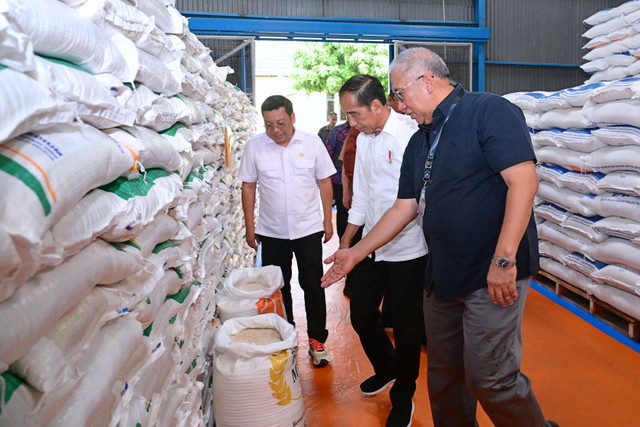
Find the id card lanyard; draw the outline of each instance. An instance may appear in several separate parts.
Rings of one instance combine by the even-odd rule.
[[[435,151],[437,147],[443,130],[446,123],[449,119],[452,113],[463,94],[459,94],[454,100],[447,114],[443,123],[437,132],[426,159],[423,178],[423,186],[421,192],[420,200],[418,205],[417,212],[420,216],[424,215],[426,204],[426,187],[429,183],[431,179],[431,175]]]

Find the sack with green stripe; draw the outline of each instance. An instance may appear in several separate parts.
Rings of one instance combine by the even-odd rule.
[[[44,131],[24,134],[0,146],[0,229],[10,236],[15,248],[22,258],[21,266],[16,265],[0,276],[0,302],[10,295],[9,290],[26,280],[42,263],[54,264],[62,261],[61,255],[52,248],[54,254],[41,255],[41,247],[48,231],[83,198],[86,193],[95,188],[108,183],[125,173],[135,164],[130,151],[105,134],[88,125],[58,125]],[[12,255],[2,252],[0,259],[10,258]]]

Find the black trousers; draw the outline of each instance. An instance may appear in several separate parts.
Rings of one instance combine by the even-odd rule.
[[[299,273],[298,277],[300,285],[304,293],[308,337],[324,343],[329,335],[326,326],[326,302],[324,289],[319,285],[323,274],[322,253],[322,237],[325,232],[318,232],[302,238],[291,240],[260,236],[262,247],[262,265],[276,265],[281,268],[284,279],[284,286],[282,290],[283,300],[287,315],[287,320],[294,325],[290,280],[292,276],[292,258],[295,253]]]
[[[423,281],[427,258],[426,255],[416,259],[398,262],[374,261],[370,258],[366,258],[359,264],[357,278],[354,283],[350,303],[352,325],[359,336],[363,348],[377,375],[384,377],[395,377],[396,381],[390,392],[392,405],[406,405],[415,393],[415,382],[419,374],[420,354],[424,334],[423,311],[422,307]],[[395,348],[384,329],[379,308],[385,292],[391,296],[392,312],[392,324],[394,331]]]
[[[345,231],[347,226],[348,216],[348,209],[344,206],[342,201],[343,197],[343,189],[342,184],[333,184],[333,196],[336,208],[336,230],[339,238],[341,239]]]

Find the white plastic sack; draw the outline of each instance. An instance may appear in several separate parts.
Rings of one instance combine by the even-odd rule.
[[[562,166],[562,167],[576,171],[593,172],[587,165],[584,159],[584,153],[574,151],[567,149],[548,146],[544,146],[535,150],[536,157],[539,162],[552,164]]]
[[[54,124],[67,123],[73,121],[76,116],[76,103],[56,99],[50,90],[25,74],[6,67],[0,64],[0,78],[3,83],[0,87],[0,115],[3,119],[0,128],[0,143],[26,132],[40,130]]]
[[[81,252],[55,268],[45,270],[35,276],[16,290],[12,297],[1,302],[0,307],[0,342],[4,343],[0,349],[0,371],[5,371],[9,365],[21,357],[44,335],[50,331],[61,316],[81,301],[93,288],[96,284],[112,284],[141,270],[141,259],[131,254],[119,251],[104,241],[97,240]]]
[[[175,95],[181,91],[181,83],[182,79],[177,79],[172,72],[172,69],[168,68],[170,64],[164,64],[161,60],[146,52],[140,50],[138,52],[140,64],[135,80],[145,85],[155,92],[163,94],[167,96]]]
[[[598,194],[604,192],[598,186],[599,181],[607,175],[597,172],[591,173],[583,172],[585,173],[569,171],[558,178],[559,183],[571,190],[585,194]]]
[[[589,99],[593,95],[597,89],[602,87],[605,85],[602,83],[595,83],[591,84],[586,84],[571,88],[564,89],[560,92],[561,96],[565,98],[571,106],[578,107],[582,107]]]
[[[589,205],[594,212],[602,217],[617,216],[634,220],[636,221],[640,221],[640,197],[633,196],[617,193],[604,193],[596,196],[589,201]]]
[[[256,316],[231,319],[221,326],[216,335],[213,360],[214,414],[217,424],[226,426],[259,427],[268,425],[289,426],[306,425],[306,418],[296,363],[296,355],[297,335],[292,325],[276,314],[265,314]],[[276,332],[282,339],[265,344],[258,344],[254,342],[233,342],[233,336],[249,329],[262,329],[264,335],[266,330]]]
[[[596,229],[595,224],[602,218],[598,216],[590,217],[586,217],[574,214],[565,220],[561,225],[567,229],[574,231],[588,238],[594,242],[601,242],[608,238],[608,235]]]
[[[596,260],[607,263],[622,264],[637,270],[640,270],[640,246],[633,244],[627,240],[615,237],[610,237],[604,241],[591,246],[589,251],[585,252],[585,254]]]
[[[565,185],[558,179],[563,175],[569,172],[568,170],[560,166],[555,165],[546,163],[542,163],[537,165],[536,166],[536,172],[539,179],[550,182],[560,187]]]
[[[145,127],[133,126],[125,126],[118,128],[105,130],[106,133],[121,144],[127,147],[136,154],[136,161],[140,163],[144,169],[157,168],[161,168],[168,172],[174,171],[180,168],[182,161],[178,152],[168,140],[154,131]]]
[[[590,248],[594,246],[593,242],[579,234],[573,231],[567,229],[557,224],[547,221],[537,225],[539,239],[546,240],[571,252],[577,252],[586,254]]]
[[[610,216],[612,217],[602,218],[593,225],[593,228],[600,232],[604,233],[608,235],[629,240],[640,237],[640,222],[625,218]]]
[[[640,146],[624,146],[616,147],[608,146],[593,152],[585,156],[584,159],[588,166],[595,171],[607,173],[615,171],[631,171],[640,172]]]
[[[567,130],[560,133],[557,137],[557,141],[561,147],[567,148],[575,151],[588,153],[603,147],[607,145],[590,134],[592,130],[586,129],[578,129],[576,130]]]
[[[584,216],[592,216],[596,213],[590,208],[589,197],[581,193],[565,188],[561,188],[542,180],[539,185],[537,194],[545,200],[571,212],[583,215]]]
[[[550,110],[541,115],[536,122],[536,126],[541,129],[559,128],[562,129],[581,129],[593,126],[588,117],[583,114],[582,108],[578,107],[569,107],[571,108],[566,108]]]
[[[534,212],[538,217],[543,218],[547,220],[557,224],[561,224],[568,218],[573,214],[553,204],[549,203],[542,203],[533,207]]]
[[[640,100],[624,99],[599,104],[589,103],[585,104],[583,111],[584,117],[598,127],[605,127],[615,125],[623,125],[640,126],[640,115],[636,114],[640,106]]]
[[[562,264],[566,263],[565,262],[565,257],[571,253],[563,248],[545,240],[539,240],[539,250],[540,256],[545,257],[551,258]]]
[[[602,284],[594,287],[592,291],[594,296],[600,300],[636,319],[640,318],[640,297],[625,290],[619,289],[616,287]],[[621,282],[619,286],[624,287],[628,286],[626,282]],[[609,277],[615,277],[612,273]]]
[[[607,264],[597,261],[593,261],[589,259],[582,254],[574,252],[564,257],[564,265],[575,270],[592,279],[596,282],[595,274],[596,272],[606,266]]]
[[[633,145],[640,145],[640,128],[630,126],[621,125],[617,126],[611,126],[592,130],[592,136],[608,145],[616,146]]]
[[[596,286],[591,279],[587,277],[583,274],[571,268],[565,266],[552,259],[544,257],[541,257],[540,262],[541,268],[545,271],[560,279],[581,289],[590,294],[591,294]]]

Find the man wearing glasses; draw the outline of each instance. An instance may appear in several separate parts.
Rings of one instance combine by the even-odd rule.
[[[315,366],[323,366],[331,362],[331,357],[324,344],[328,335],[326,327],[326,303],[324,289],[319,285],[323,273],[322,256],[322,237],[324,233],[324,244],[333,236],[332,212],[332,186],[331,177],[336,170],[324,145],[317,135],[294,128],[295,118],[291,101],[281,95],[267,97],[261,107],[266,132],[253,137],[247,142],[237,177],[242,181],[242,200],[245,219],[247,244],[256,250],[262,244],[262,265],[276,265],[281,268],[285,283],[282,289],[283,299],[288,321],[294,325],[290,280],[292,275],[292,255],[295,254],[299,272],[299,282],[304,294],[310,356]],[[254,213],[257,187],[260,195],[258,222],[255,226]]]
[[[420,353],[424,335],[422,305],[422,284],[427,256],[427,249],[418,220],[412,222],[394,239],[360,262],[355,280],[352,286],[350,304],[352,325],[373,368],[374,374],[360,384],[360,392],[366,396],[376,395],[393,383],[389,393],[392,406],[386,426],[405,426],[410,422],[414,407],[412,401],[419,372]],[[339,247],[348,249],[352,238],[362,225],[364,237],[396,199],[403,155],[411,136],[417,129],[417,123],[408,117],[397,113],[386,105],[386,92],[377,78],[366,75],[358,75],[349,79],[339,91],[341,106],[352,126],[361,131],[357,138],[353,185],[353,196],[346,229]],[[385,331],[379,308],[383,297],[391,302],[391,322],[394,332],[395,348]]]
[[[428,347],[428,390],[434,426],[476,426],[476,407],[478,401],[496,426],[553,426],[558,424],[546,421],[528,379],[520,370],[522,351],[521,327],[525,301],[531,277],[539,269],[537,235],[532,212],[532,203],[538,184],[535,169],[535,157],[522,111],[502,97],[487,93],[468,93],[459,85],[452,85],[447,66],[439,56],[423,47],[403,51],[390,65],[390,77],[396,97],[407,113],[421,124],[405,151],[397,200],[369,234],[351,249],[337,252],[325,262],[335,262],[322,280],[325,286],[396,234],[420,214],[430,253],[424,280],[424,308]]]

